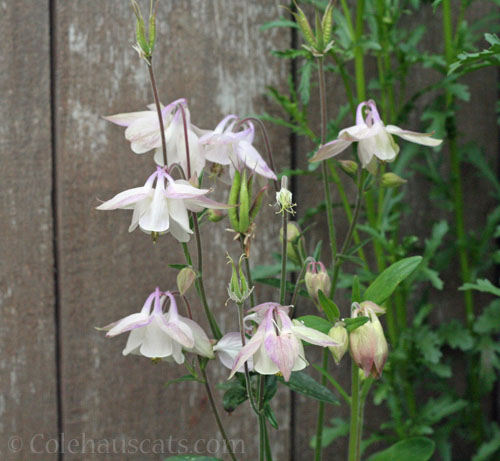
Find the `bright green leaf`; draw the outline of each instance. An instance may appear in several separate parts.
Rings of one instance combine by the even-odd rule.
[[[435,449],[435,443],[430,439],[422,437],[413,438],[402,440],[393,445],[387,449],[374,454],[370,457],[368,461],[426,461],[430,459]]]
[[[281,377],[278,379],[284,384],[294,391],[302,394],[310,398],[330,404],[339,405],[339,401],[335,395],[325,386],[324,386],[305,373],[300,371],[292,373],[289,381],[287,382]]]

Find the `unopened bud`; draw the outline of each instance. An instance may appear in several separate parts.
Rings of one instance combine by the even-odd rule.
[[[296,264],[300,264],[300,259],[298,254],[296,250],[296,246],[303,245],[303,237],[301,237],[301,231],[299,225],[295,222],[291,221],[287,223],[287,258],[291,261]],[[280,229],[280,242],[284,241],[283,240],[283,229]]]
[[[308,264],[305,276],[304,278],[306,287],[309,295],[313,300],[319,308],[319,302],[318,295],[319,289],[324,293],[329,293],[331,284],[330,279],[323,263],[319,262],[312,262]]]
[[[358,169],[358,165],[355,161],[349,160],[339,160],[339,164],[341,169],[347,174],[351,176],[357,175],[356,174]]]
[[[398,187],[408,182],[404,179],[394,173],[390,172],[387,173],[383,174],[381,178],[381,184],[385,187]]]
[[[370,301],[366,301],[360,305],[354,304],[355,308],[352,313],[352,317],[365,316],[369,317],[369,321],[352,331],[349,336],[350,344],[350,349],[353,359],[358,366],[364,371],[365,377],[371,376],[375,378],[380,377],[388,355],[388,347],[383,330],[382,326],[376,314],[376,309],[383,312],[383,309]]]
[[[209,209],[208,208],[207,215],[207,219],[211,222],[218,222],[222,220],[225,216],[225,215],[221,210]]]
[[[188,267],[184,267],[177,275],[177,284],[180,294],[183,295],[187,292],[192,285],[196,278],[197,274],[192,268]]]
[[[332,340],[339,344],[336,346],[329,346],[329,349],[333,356],[336,364],[339,365],[340,361],[346,352],[348,348],[349,344],[349,335],[345,326],[342,322],[338,322],[329,330],[328,335]]]

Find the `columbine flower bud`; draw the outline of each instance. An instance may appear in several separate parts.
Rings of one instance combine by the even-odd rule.
[[[296,264],[300,264],[300,259],[294,246],[299,246],[303,245],[303,237],[301,237],[301,231],[299,225],[295,222],[292,221],[287,223],[287,258],[292,262]],[[280,229],[280,242],[284,241],[283,240],[283,231],[284,230]]]
[[[187,292],[192,285],[196,278],[197,274],[192,268],[188,267],[184,267],[177,275],[177,284],[180,294],[183,295]]]
[[[207,217],[208,221],[213,222],[218,222],[222,220],[225,216],[225,214],[219,210],[209,209],[207,212]]]
[[[228,263],[232,265],[232,274],[230,282],[228,286],[228,292],[229,298],[237,304],[241,304],[252,294],[253,288],[249,288],[249,286],[243,271],[242,265],[245,255],[241,255],[240,260],[239,258],[238,269],[236,266],[233,259],[228,255]]]
[[[328,336],[339,345],[335,346],[330,346],[329,348],[334,358],[336,364],[339,365],[340,361],[346,352],[348,348],[349,342],[349,336],[346,328],[343,322],[337,322],[329,331]]]
[[[136,18],[136,46],[134,47],[139,54],[140,57],[145,59],[149,63],[150,63],[156,39],[156,11],[158,4],[158,0],[156,0],[155,6],[153,8],[153,2],[151,2],[150,16],[149,17],[148,37],[146,37],[146,25],[139,5],[136,0],[132,0],[132,5]]]
[[[319,307],[318,292],[320,290],[327,294],[329,293],[331,284],[330,279],[323,263],[319,262],[312,262],[308,264],[307,269],[305,276],[305,282],[308,293],[318,307]]]
[[[355,161],[349,160],[340,160],[339,163],[340,167],[344,172],[350,176],[352,176],[356,175],[358,169],[358,165]]]
[[[398,187],[408,182],[404,179],[394,173],[390,172],[387,173],[383,174],[381,178],[381,184],[385,187]]]
[[[380,377],[388,355],[388,346],[384,334],[382,326],[375,312],[384,312],[384,310],[371,301],[367,301],[360,304],[354,303],[353,308],[352,317],[368,316],[370,320],[366,323],[351,332],[349,336],[350,342],[350,349],[353,359],[358,366],[362,368],[366,377],[370,375],[375,378]]]
[[[279,208],[279,211],[276,213],[282,213],[287,212],[293,215],[295,213],[293,209],[296,205],[292,200],[292,193],[287,189],[288,183],[288,178],[284,175],[281,180],[281,188],[276,194],[276,204]]]

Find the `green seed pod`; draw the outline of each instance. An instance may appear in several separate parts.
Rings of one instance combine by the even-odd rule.
[[[152,54],[154,49],[156,37],[156,9],[158,5],[158,1],[157,1],[155,6],[153,9],[153,5],[151,2],[151,8],[149,20],[149,49],[151,54]]]
[[[265,192],[268,188],[268,186],[263,186],[265,187],[261,188],[254,200],[252,206],[250,210],[250,220],[252,223],[255,219],[262,206],[263,201],[265,193]]]
[[[314,34],[305,14],[301,8],[296,4],[295,5],[297,12],[293,14],[299,27],[306,42],[310,45],[314,47],[316,46],[316,42]]]
[[[230,205],[232,205],[232,207],[228,209],[228,215],[230,222],[231,226],[233,230],[238,231],[239,229],[238,210],[236,206],[238,203],[238,197],[240,192],[241,178],[240,174],[236,169],[235,173],[230,191],[228,203]]]
[[[333,3],[331,0],[326,7],[324,15],[322,19],[323,42],[325,46],[328,45],[332,37],[333,17],[332,13],[333,11]]]
[[[249,215],[250,203],[248,192],[248,189],[246,177],[246,171],[244,171],[241,180],[239,199],[240,206],[239,207],[239,232],[244,233],[248,230],[250,223]]]

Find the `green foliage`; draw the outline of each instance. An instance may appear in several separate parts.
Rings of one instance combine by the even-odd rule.
[[[372,455],[369,459],[369,461],[399,461],[403,460],[408,461],[426,461],[430,459],[435,449],[435,445],[433,441],[427,438],[421,437],[417,437],[415,438],[407,439],[398,442],[387,449]]]
[[[289,381],[287,382],[282,378],[280,376],[279,380],[293,391],[315,400],[334,405],[339,405],[339,401],[335,395],[325,386],[321,384],[305,373],[300,371],[297,371],[292,373]]]

